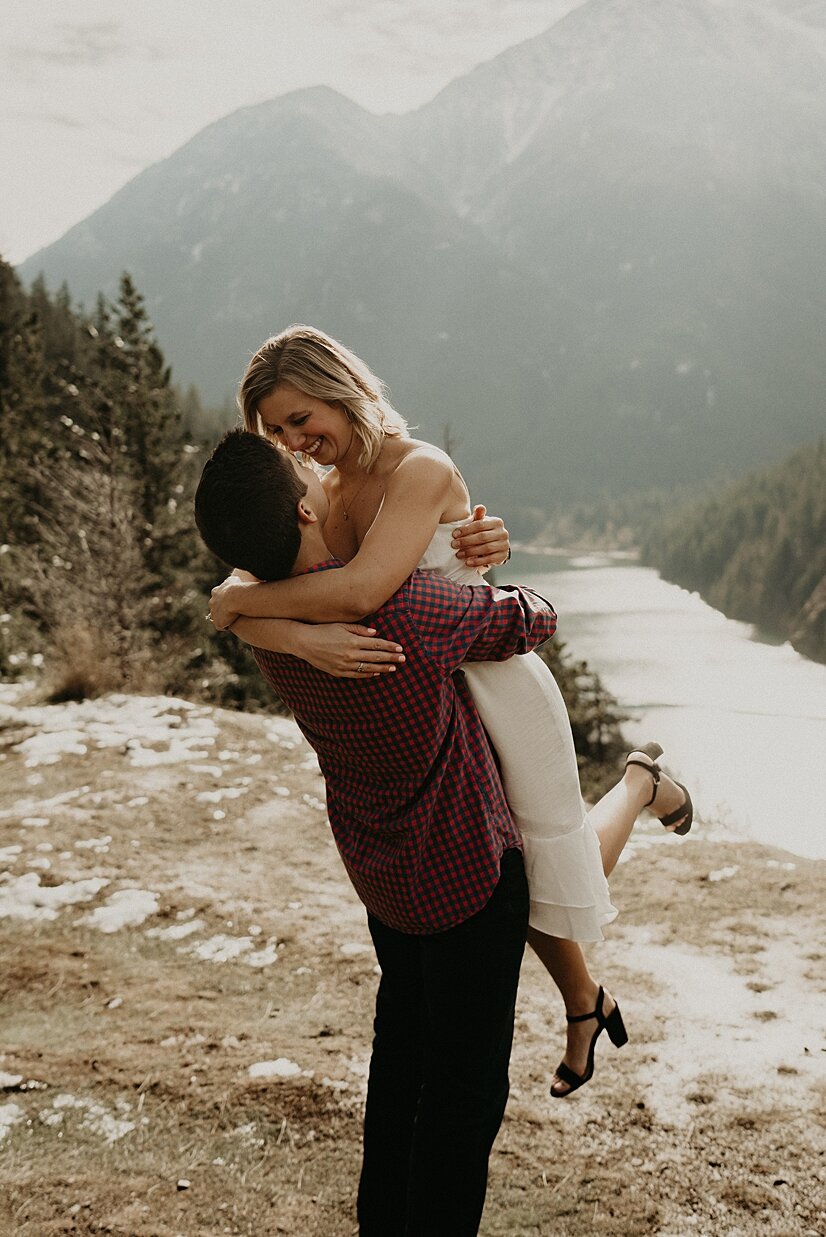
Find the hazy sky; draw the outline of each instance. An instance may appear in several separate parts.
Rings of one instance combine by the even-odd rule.
[[[207,124],[236,109],[315,83],[330,85],[374,112],[407,111],[428,100],[449,81],[509,46],[542,31],[585,0],[139,0],[0,0],[0,253],[15,264],[57,237],[101,204],[145,166],[166,156]]]

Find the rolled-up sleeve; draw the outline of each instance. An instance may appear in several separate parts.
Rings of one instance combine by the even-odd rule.
[[[434,576],[413,591],[410,600],[411,616],[417,623],[429,655],[451,673],[465,661],[498,661],[529,652],[553,636],[556,630],[557,616],[551,603],[533,590],[512,586],[497,588],[486,585],[458,585]]]

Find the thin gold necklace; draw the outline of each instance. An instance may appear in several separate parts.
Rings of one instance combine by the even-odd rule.
[[[344,521],[349,521],[349,513],[372,477],[373,473],[368,473],[352,497],[349,501],[349,511],[344,499],[343,478],[340,478],[340,496]],[[354,429],[351,433],[350,447],[348,445],[348,453],[352,444]],[[381,453],[380,449],[373,466],[377,463]]]
[[[349,501],[349,510],[344,500],[344,494],[343,487],[340,483],[340,497],[343,513],[343,517],[344,521],[349,521],[349,512],[366,486],[371,477],[368,475]]]

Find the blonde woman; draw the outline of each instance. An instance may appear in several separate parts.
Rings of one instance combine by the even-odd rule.
[[[232,576],[213,592],[212,613],[216,627],[231,627],[240,615],[248,618],[239,634],[250,644],[304,657],[331,673],[356,678],[402,669],[404,655],[357,622],[380,607],[417,567],[442,573],[464,583],[483,583],[479,570],[506,561],[510,547],[502,521],[472,507],[464,481],[449,457],[435,446],[410,437],[404,420],[388,401],[382,384],[359,357],[325,334],[308,326],[293,326],[265,342],[250,361],[238,395],[246,426],[326,470],[323,481],[329,502],[324,538],[344,567],[268,584],[242,581]],[[560,1099],[582,1086],[593,1074],[595,1041],[604,1028],[618,1046],[626,1040],[616,1000],[591,977],[579,942],[602,939],[602,927],[616,916],[606,883],[642,809],[649,805],[668,828],[687,833],[693,811],[686,790],[659,770],[657,744],[630,754],[622,780],[587,814],[583,804],[567,712],[558,687],[541,659],[532,653],[503,663],[476,663],[463,668],[469,688],[498,756],[509,806],[523,838],[531,898],[529,941],[562,993],[568,1021],[567,1049],[552,1081],[551,1094]]]

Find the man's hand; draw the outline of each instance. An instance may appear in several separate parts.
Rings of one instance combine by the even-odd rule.
[[[243,591],[255,582],[251,576],[247,582],[240,579],[238,575],[232,574],[225,579],[221,584],[212,589],[210,599],[210,612],[213,624],[217,630],[223,630],[229,627],[243,611]]]
[[[485,569],[492,566],[502,565],[510,556],[510,546],[508,532],[500,518],[496,517],[486,517],[486,508],[480,504],[473,509],[471,520],[455,529],[453,533],[452,544],[458,558],[462,559],[467,566]]]

